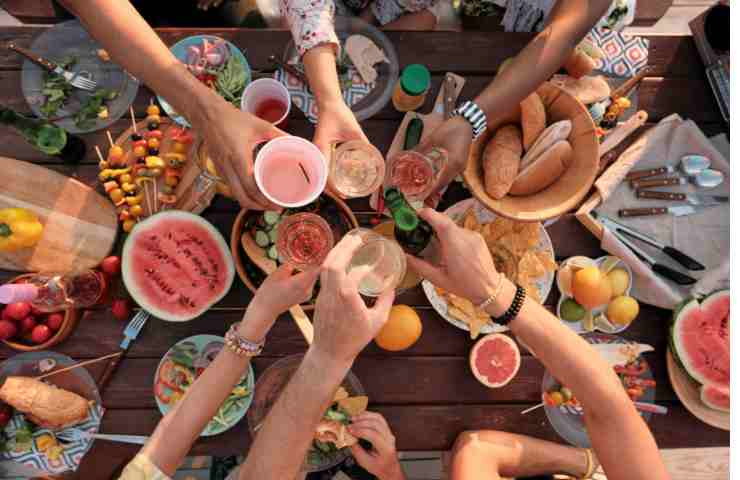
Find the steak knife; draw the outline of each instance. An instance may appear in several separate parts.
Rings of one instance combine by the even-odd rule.
[[[619,216],[622,217],[648,216],[670,214],[678,217],[692,215],[704,209],[719,205],[719,202],[711,205],[692,205],[686,204],[677,206],[661,207],[632,208],[628,209],[622,209],[618,211]]]

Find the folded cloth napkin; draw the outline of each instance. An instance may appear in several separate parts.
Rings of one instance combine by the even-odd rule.
[[[33,430],[33,444],[30,450],[19,452],[13,451],[13,441],[6,444],[9,448],[0,455],[0,460],[11,460],[33,471],[40,471],[48,475],[58,475],[68,472],[73,472],[77,470],[84,456],[92,446],[93,439],[85,439],[74,441],[62,441],[57,437],[57,441],[64,448],[58,458],[50,458],[44,453],[39,450],[36,441],[41,435],[55,433],[40,427]],[[97,404],[91,404],[88,410],[88,418],[83,422],[72,427],[92,433],[97,433],[104,413],[104,408]],[[10,439],[14,438],[16,429],[21,428],[26,420],[22,413],[16,412],[6,428],[5,433]],[[63,430],[55,434],[61,434]]]
[[[627,182],[622,181],[627,172],[634,168],[639,169],[653,168],[667,165],[680,166],[680,160],[684,155],[693,154],[703,155],[710,159],[712,168],[722,171],[726,178],[722,185],[710,190],[700,190],[704,193],[729,196],[729,163],[692,120],[684,120],[677,115],[671,115],[655,126],[625,151],[619,158],[594,184],[603,201],[597,211],[656,239],[662,243],[675,247],[705,265],[706,270],[698,272],[685,272],[696,278],[707,278],[693,288],[679,286],[661,276],[656,275],[625,246],[606,230],[602,240],[602,248],[627,262],[635,275],[632,293],[641,302],[671,309],[680,301],[693,294],[706,293],[707,285],[723,286],[725,277],[729,283],[729,272],[724,274],[730,251],[730,204],[726,203],[700,211],[694,215],[675,217],[671,215],[619,218],[618,209],[654,206],[659,207],[680,204],[676,202],[657,200],[638,200]],[[632,242],[658,261],[680,271],[686,271],[681,266],[658,250],[639,241]],[[662,189],[669,191],[700,192],[692,185]]]

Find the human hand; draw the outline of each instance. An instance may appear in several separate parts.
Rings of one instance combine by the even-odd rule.
[[[314,142],[324,155],[328,162],[331,158],[332,154],[332,144],[342,142],[353,140],[359,140],[368,141],[354,114],[341,97],[319,106],[318,124],[314,136]]]
[[[416,271],[435,285],[478,304],[483,303],[493,292],[498,282],[499,274],[496,270],[491,254],[483,238],[479,233],[464,229],[456,225],[454,221],[446,215],[425,207],[419,214],[434,228],[439,244],[439,265],[435,266],[426,261],[407,254],[407,261]]]
[[[350,364],[359,353],[378,333],[387,320],[395,292],[391,289],[380,295],[374,307],[368,309],[358,291],[358,285],[363,276],[368,273],[369,269],[360,267],[346,273],[353,254],[363,244],[359,235],[347,235],[331,251],[321,267],[321,290],[316,303],[314,318],[315,337],[311,349],[328,361]]]
[[[250,331],[244,333],[247,338],[260,340],[265,337],[279,315],[294,305],[300,304],[311,298],[314,285],[319,273],[318,268],[298,273],[294,275],[292,266],[288,264],[283,264],[265,279],[247,308],[243,321],[245,329]]]
[[[447,120],[434,130],[431,135],[419,144],[414,150],[426,155],[434,148],[443,148],[448,154],[447,163],[440,173],[436,183],[428,198],[434,199],[441,195],[442,190],[464,170],[467,164],[472,137],[472,127],[464,118],[457,116]]]
[[[348,427],[349,432],[356,437],[363,439],[372,443],[372,450],[367,451],[358,442],[350,447],[354,457],[360,466],[381,480],[403,480],[405,476],[398,460],[394,436],[384,417],[378,413],[370,412],[365,412],[352,418],[352,422]]]
[[[258,144],[287,134],[274,126],[249,113],[237,109],[232,105],[224,101],[216,105],[215,121],[204,121],[198,126],[208,147],[210,157],[221,177],[226,181],[237,201],[245,208],[264,210],[279,208],[270,203],[258,189],[254,176],[254,150]]]

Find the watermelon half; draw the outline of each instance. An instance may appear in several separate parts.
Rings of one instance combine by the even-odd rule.
[[[154,215],[136,225],[124,243],[122,258],[122,275],[125,286],[135,301],[145,310],[154,316],[163,320],[178,322],[187,321],[198,317],[223,298],[230,288],[234,278],[234,265],[229,249],[220,232],[200,216],[181,211],[165,211]]]
[[[476,343],[471,351],[469,359],[470,367],[474,375],[481,383],[490,388],[501,388],[510,382],[519,370],[521,359],[519,348],[512,338],[503,334],[494,333],[485,336]]]
[[[730,290],[721,290],[709,295],[700,302],[696,299],[691,299],[677,306],[674,313],[669,342],[674,357],[690,377],[701,385],[701,399],[707,406],[721,410],[729,410],[730,358]]]

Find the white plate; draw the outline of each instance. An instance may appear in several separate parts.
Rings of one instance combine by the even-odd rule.
[[[560,314],[560,308],[563,302],[570,297],[565,295],[559,290],[561,294],[556,310],[556,316],[567,326],[578,334],[590,333],[582,326],[582,321],[570,322],[563,320]],[[627,263],[620,259],[620,261],[612,268],[621,268],[627,271],[629,277],[629,281],[627,289],[624,294],[625,295],[629,296],[633,285],[633,272]],[[631,324],[631,323],[609,331],[596,326],[594,330],[609,334],[614,334],[619,333],[627,329]],[[608,304],[592,310],[592,314],[596,317],[597,315],[606,311]],[[599,268],[608,256],[604,256],[594,260]]]
[[[466,214],[468,210],[472,207],[479,223],[484,225],[492,222],[498,217],[495,213],[487,209],[473,197],[459,202],[447,209],[444,213],[457,222]],[[430,303],[437,313],[454,326],[463,330],[469,331],[468,325],[449,314],[446,300],[437,294],[435,286],[425,279],[422,283],[422,287]],[[545,302],[550,292],[556,272],[549,272],[535,282],[540,295],[541,303]],[[550,252],[554,259],[553,249],[550,237],[542,224],[540,230],[540,238],[535,250],[545,250]],[[497,333],[507,331],[507,327],[495,324],[492,320],[481,328],[481,334]]]

